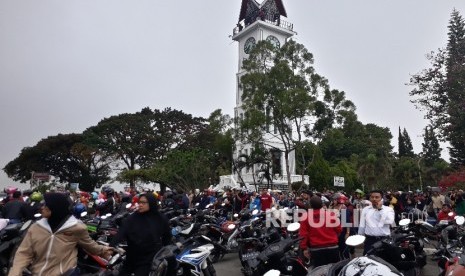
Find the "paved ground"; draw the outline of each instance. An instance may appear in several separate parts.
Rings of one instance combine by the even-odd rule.
[[[219,262],[214,265],[218,276],[241,276],[241,265],[237,255],[237,253],[232,253],[227,255]],[[431,261],[431,257],[428,256],[428,264],[424,267],[422,271],[422,275],[427,276],[437,276],[439,273],[439,269],[436,262]],[[361,253],[357,253],[359,257]]]

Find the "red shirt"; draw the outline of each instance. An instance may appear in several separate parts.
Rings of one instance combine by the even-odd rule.
[[[266,211],[266,210],[271,208],[272,202],[272,196],[268,194],[262,194],[260,198],[261,204],[261,209],[262,211]]]
[[[300,222],[299,236],[303,237],[300,243],[300,248],[304,249],[311,248],[319,248],[333,246],[338,245],[338,237],[342,230],[340,220],[339,222],[335,213],[325,209],[312,209],[309,210],[307,219]]]
[[[452,216],[449,216],[448,213],[450,212],[444,212],[442,211],[438,213],[438,222],[442,220],[446,220],[450,221],[453,220],[456,215],[454,211]]]

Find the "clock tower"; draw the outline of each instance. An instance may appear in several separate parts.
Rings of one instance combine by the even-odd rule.
[[[240,79],[246,73],[242,67],[243,60],[248,58],[250,51],[258,41],[266,40],[278,47],[282,46],[286,40],[295,34],[292,24],[281,19],[287,16],[282,0],[264,0],[260,3],[255,0],[242,0],[241,8],[238,22],[233,31],[232,39],[238,42],[238,71],[236,75],[236,106],[234,112],[235,119],[239,119],[243,117],[242,101],[241,97],[242,93],[240,86]],[[272,163],[269,169],[270,176],[273,176],[273,185],[278,186],[287,185],[287,175],[285,165],[284,153],[279,150],[272,152]],[[240,154],[250,155],[251,151],[251,145],[236,141],[235,144],[236,148],[232,158],[236,159]],[[260,168],[253,170],[244,169],[241,173],[242,179],[245,183],[253,183],[260,179],[259,175],[251,175],[257,172]],[[295,175],[295,157],[294,152],[289,154],[289,163],[292,182],[302,180],[301,176]],[[269,143],[272,144],[274,149],[283,149],[282,143],[277,139],[271,136],[265,135]],[[232,177],[237,184],[240,181],[234,171]]]

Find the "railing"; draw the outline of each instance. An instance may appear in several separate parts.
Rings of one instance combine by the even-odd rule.
[[[293,30],[293,24],[280,19],[280,17],[275,17],[272,15],[267,15],[269,16],[255,17],[257,18],[251,20],[250,23],[248,20],[245,26],[246,27],[250,25],[256,21],[259,20],[263,21],[267,23],[272,24],[291,31]],[[244,28],[240,22],[233,30],[233,35],[235,35],[242,31]]]

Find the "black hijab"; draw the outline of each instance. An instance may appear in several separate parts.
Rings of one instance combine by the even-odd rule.
[[[149,206],[149,211],[145,213],[152,215],[157,215],[159,214],[158,209],[158,203],[156,197],[151,193],[148,193],[140,195],[139,200],[141,197],[145,197],[147,199]]]
[[[50,226],[53,233],[57,231],[71,215],[71,200],[66,194],[62,193],[47,193],[44,195],[45,205],[51,210],[51,216],[47,220]]]

